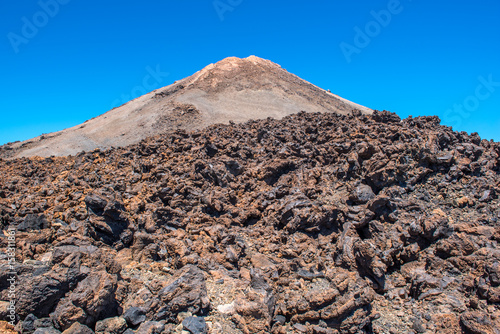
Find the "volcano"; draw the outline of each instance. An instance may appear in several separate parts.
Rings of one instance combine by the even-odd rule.
[[[373,110],[351,102],[316,86],[287,71],[277,64],[255,56],[244,58],[230,57],[210,65],[190,76],[165,87],[153,91],[74,127],[57,132],[40,136],[23,142],[18,142],[3,146],[0,152],[0,156],[12,158],[38,156],[42,157],[74,155],[82,151],[128,146],[151,136],[162,134],[177,129],[193,130],[200,129],[212,124],[234,122],[238,123],[253,119],[263,119],[270,117],[278,119],[301,111],[314,112],[332,112],[345,115],[356,113],[371,114]]]

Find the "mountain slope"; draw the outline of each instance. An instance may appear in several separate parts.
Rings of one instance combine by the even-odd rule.
[[[147,94],[75,127],[4,147],[0,155],[6,157],[41,156],[41,157],[70,155],[99,148],[121,147],[136,143],[148,137],[176,129],[199,129],[215,123],[242,122],[251,119],[262,119],[271,117],[279,119],[287,115],[302,111],[315,112],[333,112],[341,114],[350,114],[354,111],[370,114],[372,110],[349,101],[326,91],[288,72],[275,63],[253,56],[243,59],[231,57],[210,65],[189,77],[170,85]]]

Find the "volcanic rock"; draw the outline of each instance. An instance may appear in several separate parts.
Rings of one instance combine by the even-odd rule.
[[[127,323],[125,319],[121,317],[114,317],[112,318],[108,318],[97,322],[95,328],[95,334],[122,334],[127,328]]]
[[[75,322],[67,329],[62,333],[65,334],[94,334],[94,331],[89,328],[88,326]]]
[[[192,334],[205,334],[207,331],[205,319],[202,317],[196,317],[190,316],[183,320],[182,324],[184,329],[188,331]]]
[[[41,327],[43,328],[39,328],[34,331],[33,334],[61,334],[61,332],[52,327]]]
[[[205,321],[207,332],[220,333],[496,333],[500,316],[500,221],[500,144],[440,125],[435,116],[403,119],[384,110],[371,115],[300,112],[287,117],[217,125],[191,132],[180,130],[145,139],[132,146],[86,152],[71,157],[3,159],[0,163],[0,215],[4,233],[0,237],[0,307],[9,306],[9,272],[16,272],[18,328],[45,329],[87,334],[105,324],[117,323],[117,331],[144,333],[180,332],[186,319]],[[9,231],[21,226],[15,233],[16,257],[9,262]],[[226,89],[214,83],[215,90]],[[7,321],[5,309],[0,314]]]
[[[126,320],[129,325],[134,327],[137,326],[146,320],[145,311],[140,308],[136,307],[132,307],[128,309],[123,313],[123,318]]]

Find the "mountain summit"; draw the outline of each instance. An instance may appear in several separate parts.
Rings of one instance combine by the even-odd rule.
[[[301,111],[316,112],[333,112],[341,114],[362,113],[371,114],[372,110],[349,101],[322,89],[290,73],[274,62],[253,56],[245,58],[230,57],[209,65],[191,76],[165,87],[153,91],[77,126],[22,142],[1,146],[0,156],[9,157],[38,156],[45,157],[70,155],[99,148],[120,147],[136,143],[145,138],[177,129],[193,130],[202,128],[215,123],[242,122],[252,119],[260,119],[271,117],[279,119],[287,115]]]

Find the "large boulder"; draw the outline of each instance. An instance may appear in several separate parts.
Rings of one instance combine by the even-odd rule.
[[[126,320],[122,317],[111,317],[113,318],[108,318],[97,322],[95,328],[95,333],[98,334],[122,334],[127,328],[127,324]]]
[[[153,318],[157,320],[169,320],[173,321],[179,312],[190,312],[193,314],[203,315],[210,309],[210,302],[207,293],[204,273],[197,267],[193,265],[188,265],[183,267],[171,282],[160,291],[157,297],[159,301],[158,306],[151,309],[148,313],[148,318]]]
[[[60,329],[67,329],[75,322],[79,322],[92,328],[98,320],[104,319],[115,315],[117,311],[117,303],[115,299],[115,292],[117,285],[117,277],[104,271],[95,273],[91,273],[87,278],[80,282],[74,290],[58,304],[51,316]]]
[[[18,291],[16,296],[17,300],[16,307],[19,316],[22,318],[31,313],[38,317],[44,317],[48,316],[52,309],[67,292],[71,291],[84,276],[80,271],[80,260],[77,254],[74,254],[65,261],[56,265],[50,269],[47,267],[39,268],[33,272],[22,275],[18,278],[19,286],[24,287]]]

